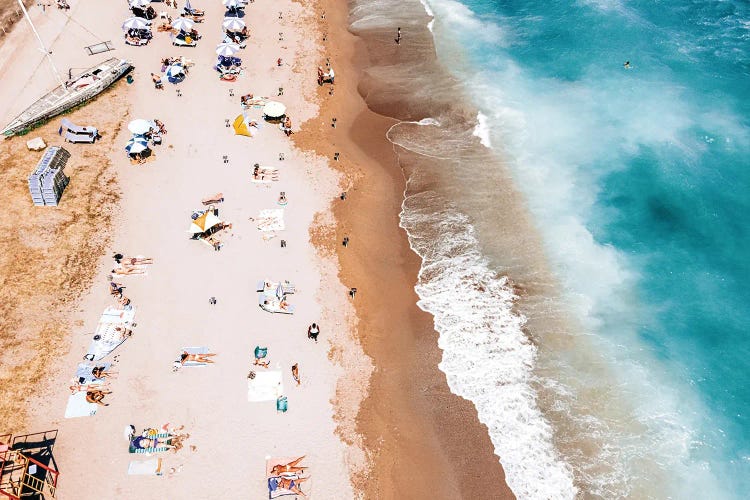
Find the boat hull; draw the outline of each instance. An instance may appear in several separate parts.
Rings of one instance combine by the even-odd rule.
[[[38,100],[7,125],[1,132],[6,137],[20,134],[52,118],[86,102],[100,94],[120,78],[133,69],[132,64],[127,61],[115,58],[111,58],[87,70],[68,81],[64,86],[58,86]]]

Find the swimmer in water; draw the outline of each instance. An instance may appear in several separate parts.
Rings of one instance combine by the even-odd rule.
[[[631,66],[629,61],[626,61],[623,65],[624,68],[627,69],[631,69]]]

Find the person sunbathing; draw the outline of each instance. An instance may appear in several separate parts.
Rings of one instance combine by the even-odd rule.
[[[269,368],[270,364],[270,361],[268,360],[263,361],[264,358],[259,357],[255,356],[254,365],[261,366],[265,368]]]
[[[78,380],[74,380],[74,384],[69,387],[72,394],[82,391],[100,390],[109,388],[108,383],[81,383],[79,378]]]
[[[122,257],[119,263],[124,266],[130,267],[140,265],[153,264],[153,258],[143,257]]]
[[[193,354],[183,351],[180,357],[181,365],[188,361],[203,363],[215,363],[210,357],[215,356],[215,353],[211,353]]]
[[[291,368],[293,378],[297,384],[298,386],[302,383],[301,382],[299,374],[298,364],[296,362]]]
[[[109,406],[109,403],[103,403],[103,399],[104,399],[106,395],[111,394],[111,391],[106,391],[98,389],[91,389],[87,390],[86,397],[86,402],[97,404],[103,406]]]
[[[111,372],[106,370],[104,366],[96,366],[92,368],[91,372],[94,377],[98,379],[101,379],[109,377],[115,378],[118,372]]]
[[[306,467],[302,467],[297,465],[306,457],[302,456],[286,464],[278,464],[273,466],[271,470],[272,475],[279,475],[285,473],[303,473]]]
[[[242,98],[241,99],[241,104],[244,106],[248,105],[251,100],[253,100],[254,96],[252,93],[240,97]]]
[[[223,193],[217,193],[213,195],[205,198],[201,200],[202,204],[205,205],[209,205],[215,203],[219,203],[224,201]]]
[[[174,436],[170,435],[167,437],[154,437],[138,436],[132,439],[131,442],[132,447],[138,450],[144,450],[163,447],[171,450],[174,446],[168,442],[175,438]]]
[[[122,297],[118,300],[119,304],[125,308],[129,307],[131,304],[131,300],[128,298],[124,296],[120,296]]]
[[[133,333],[131,329],[123,328],[125,327],[117,326],[119,327],[115,327],[115,331],[119,333],[120,333],[121,339],[125,339],[128,337],[132,336]]]
[[[141,45],[142,41],[141,42],[141,38],[127,34],[126,34],[125,38],[128,43],[134,45]]]
[[[280,302],[279,303],[279,308],[283,310],[287,310],[290,305],[286,300],[285,298],[282,298]]]
[[[124,297],[123,296],[123,292],[124,288],[121,283],[118,283],[113,281],[111,282],[110,283],[110,295],[114,296],[118,296],[120,298]]]
[[[291,119],[288,115],[284,120],[283,125],[283,129],[286,135],[289,136],[292,134],[292,123]]]
[[[163,83],[160,76],[156,74],[152,73],[151,74],[152,82],[153,82],[156,89],[164,89],[163,84]]]
[[[158,128],[159,133],[162,134],[167,134],[167,131],[165,126],[164,123],[157,119],[154,119],[154,122]]]
[[[290,491],[296,494],[301,496],[306,497],[307,495],[299,489],[299,484],[309,479],[310,478],[301,478],[293,479],[281,477],[277,477],[269,479],[269,487],[272,491],[278,489],[285,489]]]
[[[119,267],[111,270],[112,274],[123,275],[145,274],[147,272],[143,269],[134,267]]]

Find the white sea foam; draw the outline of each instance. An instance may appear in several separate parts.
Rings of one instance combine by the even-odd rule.
[[[480,252],[473,228],[466,217],[450,208],[445,208],[441,213],[421,212],[420,208],[441,205],[429,202],[430,193],[421,193],[405,199],[401,216],[401,226],[407,230],[412,248],[424,259],[416,289],[420,298],[419,307],[433,315],[443,355],[440,369],[445,372],[451,391],[472,401],[476,406],[480,420],[487,426],[497,455],[502,458],[508,484],[519,499],[573,499],[577,492],[570,469],[558,456],[552,445],[552,431],[536,405],[536,395],[530,385],[537,349],[522,332],[524,318],[513,312],[514,293],[506,280],[492,272]],[[419,225],[428,225],[439,230],[439,234],[425,240],[420,239]]]
[[[492,148],[490,136],[490,131],[487,116],[480,112],[479,112],[477,116],[477,124],[473,131],[473,135],[479,138],[482,145],[488,148]]]
[[[428,22],[427,27],[431,33],[433,31],[434,23],[434,14],[427,0],[420,0],[420,2],[423,6],[427,15],[431,17],[432,19]]]

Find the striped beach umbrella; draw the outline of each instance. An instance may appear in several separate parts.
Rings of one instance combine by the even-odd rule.
[[[148,149],[149,149],[148,144],[145,138],[141,137],[132,137],[128,142],[125,147],[127,153],[132,154],[140,153]]]
[[[196,22],[191,19],[183,17],[179,17],[172,22],[171,26],[177,30],[184,31],[188,32],[193,29]]]
[[[239,45],[232,43],[219,43],[216,48],[216,54],[222,56],[228,57],[233,55],[239,51],[240,49]]]
[[[126,31],[130,29],[142,29],[149,28],[151,23],[145,19],[137,17],[132,17],[127,19],[123,22],[122,27],[123,31]]]
[[[244,21],[238,18],[229,17],[224,19],[222,25],[225,30],[236,32],[236,31],[240,31],[245,28],[246,25]]]

